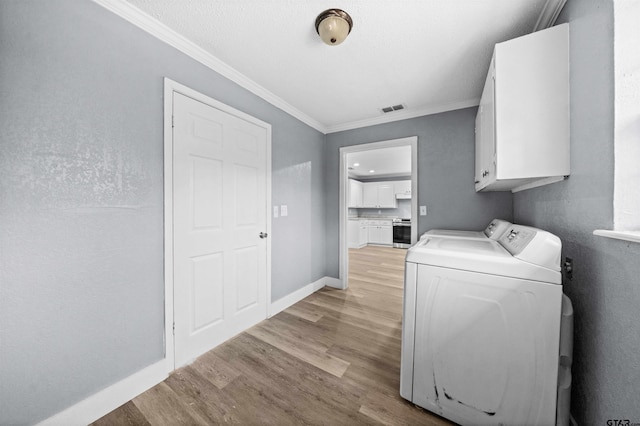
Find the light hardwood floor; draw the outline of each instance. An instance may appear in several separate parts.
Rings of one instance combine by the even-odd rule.
[[[112,425],[210,425],[214,424],[327,425],[379,424],[392,425],[443,425],[451,423],[415,406],[400,397],[399,388],[403,279],[405,250],[369,246],[361,249],[350,249],[349,289],[345,291],[324,288],[291,307],[203,355],[192,364],[176,371],[166,380],[95,422],[95,426]]]

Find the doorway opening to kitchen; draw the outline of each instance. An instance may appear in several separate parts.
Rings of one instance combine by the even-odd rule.
[[[417,136],[402,138],[340,148],[340,278],[343,290],[348,288],[349,272],[349,250],[379,247],[383,254],[385,248],[393,248],[396,240],[396,247],[403,249],[417,241],[418,216],[417,184]]]

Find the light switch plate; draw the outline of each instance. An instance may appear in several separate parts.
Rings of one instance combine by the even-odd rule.
[[[427,214],[427,212],[426,205],[424,206],[420,206],[420,215],[422,216],[426,216]]]
[[[280,208],[280,213],[282,217],[288,216],[288,212],[287,205],[281,205]]]
[[[279,206],[274,206],[273,209],[273,216],[274,218],[278,218],[279,216]]]

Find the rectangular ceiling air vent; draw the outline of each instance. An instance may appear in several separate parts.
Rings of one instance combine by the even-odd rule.
[[[400,110],[405,109],[405,106],[402,104],[392,106],[384,107],[381,109],[383,113],[387,113]]]

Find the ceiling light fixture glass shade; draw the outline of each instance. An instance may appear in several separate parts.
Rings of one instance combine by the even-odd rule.
[[[340,9],[328,9],[318,15],[315,22],[316,30],[325,44],[332,45],[337,45],[343,42],[350,32],[353,26],[352,18],[344,11]]]

